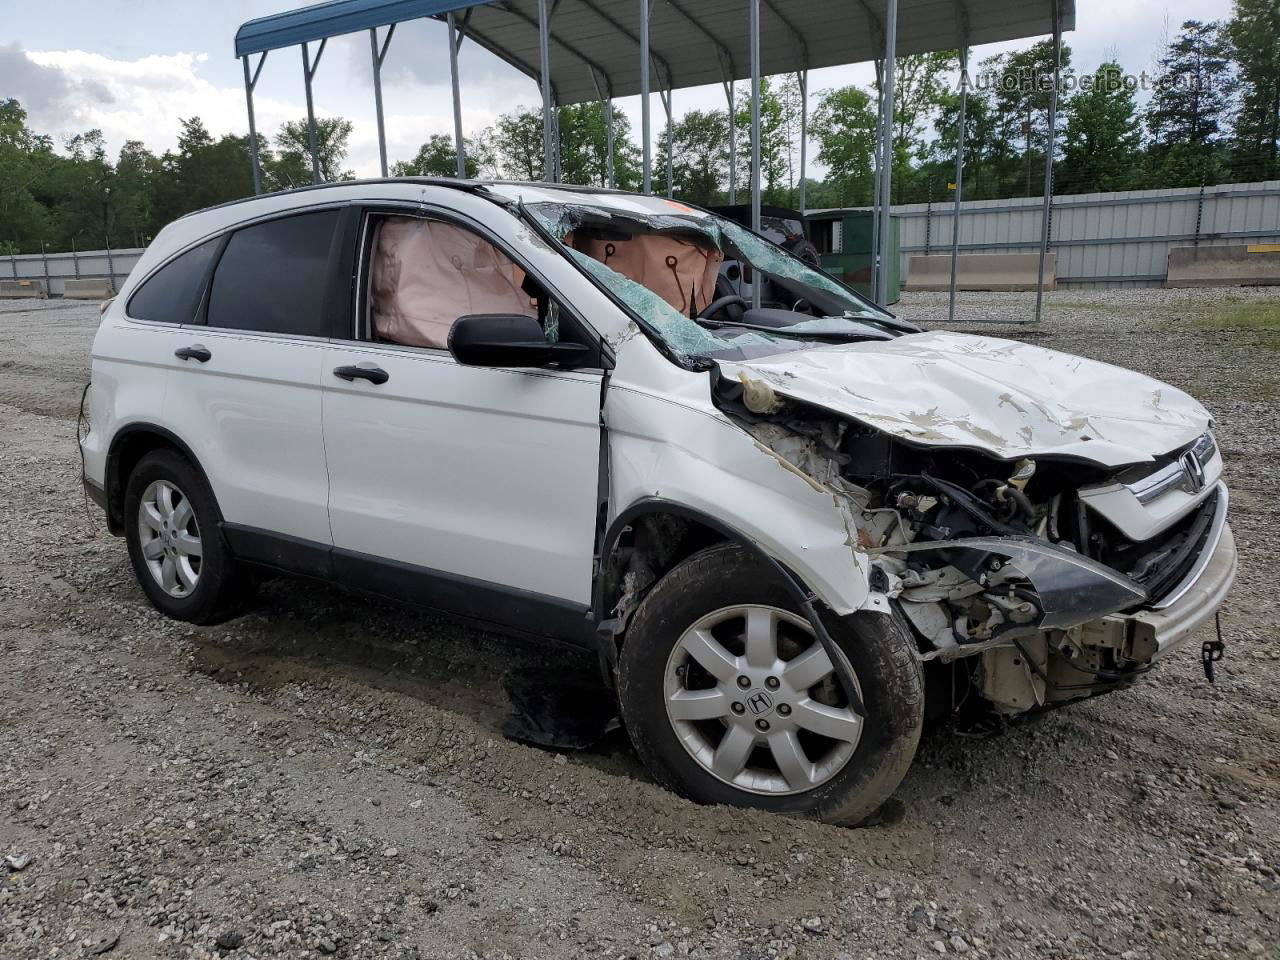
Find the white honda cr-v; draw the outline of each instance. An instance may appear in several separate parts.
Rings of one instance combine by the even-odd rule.
[[[973,705],[1010,715],[1128,686],[1214,614],[1232,582],[1236,560],[1210,415],[1184,392],[1123,369],[1002,339],[918,330],[736,223],[659,197],[542,185],[406,179],[347,183],[250,199],[190,215],[164,228],[105,312],[93,349],[85,483],[127,545],[141,588],[169,616],[205,624],[236,611],[251,569],[299,573],[406,600],[477,621],[580,643],[598,652],[635,748],[658,780],[698,801],[742,804],[851,824],[865,819],[895,790],[913,758],[925,712]]]

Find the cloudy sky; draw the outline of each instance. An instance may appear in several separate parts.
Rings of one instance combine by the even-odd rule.
[[[94,127],[102,130],[113,153],[127,139],[140,139],[158,153],[175,144],[179,118],[199,115],[214,134],[247,130],[241,68],[231,49],[235,29],[245,20],[305,4],[292,0],[44,0],[37,2],[8,1],[0,26],[0,98],[17,97],[29,112],[31,127],[58,140]],[[432,132],[453,132],[445,25],[420,21],[399,26],[384,67],[384,97],[390,158],[409,158]],[[1151,66],[1162,39],[1186,18],[1213,19],[1229,16],[1231,0],[1077,0],[1077,30],[1066,35],[1078,67],[1086,69],[1114,57],[1134,72]],[[377,154],[367,33],[331,40],[315,80],[316,113],[345,115],[355,123],[348,165],[361,175],[377,175]],[[502,112],[539,102],[534,82],[478,47],[464,44],[460,58],[464,128],[469,131],[491,124]],[[283,120],[306,115],[299,52],[291,48],[269,55],[254,99],[260,131],[273,133]],[[811,71],[810,92],[851,83],[870,84],[872,71],[863,65]],[[674,111],[723,106],[723,97],[717,86],[675,92]],[[619,101],[639,129],[638,97]],[[1002,44],[974,49],[974,60],[1020,44]]]

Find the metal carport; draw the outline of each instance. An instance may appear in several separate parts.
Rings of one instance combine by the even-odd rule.
[[[759,79],[762,74],[798,73],[803,92],[802,131],[807,127],[807,70],[864,61],[876,61],[881,90],[876,201],[880,231],[887,231],[890,195],[895,56],[948,49],[961,49],[965,68],[969,46],[1049,34],[1060,44],[1060,31],[1074,28],[1075,0],[496,0],[335,0],[248,21],[236,32],[235,53],[243,63],[255,190],[261,189],[252,95],[268,51],[297,45],[301,52],[313,161],[316,153],[312,83],[328,37],[369,30],[382,175],[387,175],[380,72],[396,23],[426,17],[443,21],[449,29],[455,136],[459,177],[465,174],[457,56],[466,37],[538,82],[542,94],[545,179],[557,180],[555,106],[601,100],[609,117],[613,98],[640,94],[643,190],[652,191],[650,93],[655,80],[670,128],[673,90],[715,83],[723,85],[733,116],[733,81],[751,79],[751,200],[754,226],[759,227]],[[1047,249],[1053,142],[1047,152],[1043,251]],[[730,202],[736,202],[736,136],[730,123]],[[957,157],[957,218],[962,186],[962,142]],[[885,264],[877,252],[876,288],[882,288]],[[801,132],[800,182],[803,188],[806,156]],[[1056,108],[1056,75],[1050,117]],[[612,185],[612,143],[608,176]],[[963,95],[959,128],[963,135]]]

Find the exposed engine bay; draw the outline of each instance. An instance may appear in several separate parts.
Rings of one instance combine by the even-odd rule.
[[[921,642],[921,660],[948,663],[965,658],[979,658],[964,675],[983,697],[1004,713],[1016,713],[1125,686],[1148,668],[1154,651],[1121,631],[1100,629],[1096,621],[1164,597],[1202,554],[1222,494],[1215,490],[1179,522],[1147,541],[1134,542],[1089,506],[1082,492],[1135,474],[1067,460],[1021,458],[1010,463],[976,452],[914,446],[871,427],[833,417],[829,411],[781,398],[764,382],[719,378],[714,387],[718,404],[776,456],[833,492],[846,518],[852,545],[870,558],[873,587],[894,602]],[[1211,435],[1206,434],[1189,449],[1161,458],[1171,464],[1188,455],[1205,464],[1216,453]]]

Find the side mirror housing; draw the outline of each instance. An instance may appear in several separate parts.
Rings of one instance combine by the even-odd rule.
[[[462,316],[455,321],[448,336],[448,347],[453,357],[463,365],[498,367],[538,367],[556,364],[571,367],[586,360],[591,353],[588,347],[574,343],[550,343],[546,341],[542,328],[536,319],[526,315],[480,314]]]

